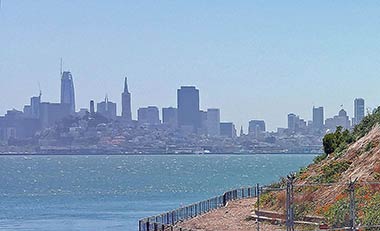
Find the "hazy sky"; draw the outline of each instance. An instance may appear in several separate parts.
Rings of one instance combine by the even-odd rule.
[[[351,116],[354,97],[364,97],[369,108],[380,104],[380,1],[330,1],[268,1],[178,1],[130,1],[18,0],[1,0],[0,19],[0,115],[13,108],[22,110],[23,105],[28,103],[30,96],[38,94],[38,81],[41,85],[44,101],[58,102],[60,93],[59,59],[63,56],[65,69],[72,71],[76,92],[77,108],[88,107],[90,98],[100,102],[107,92],[111,101],[117,101],[119,114],[124,75],[128,75],[132,95],[133,117],[136,118],[136,109],[141,106],[155,105],[160,106],[176,106],[176,89],[182,85],[196,85],[201,91],[201,108],[219,107],[223,121],[232,121],[245,127],[250,119],[265,119],[270,130],[286,126],[286,117],[289,112],[293,112],[306,119],[310,119],[313,105],[324,105],[326,117],[336,114],[342,104]]]

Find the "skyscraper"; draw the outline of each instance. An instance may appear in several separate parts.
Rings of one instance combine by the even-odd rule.
[[[97,113],[98,113],[107,118],[111,120],[117,119],[116,118],[116,112],[117,110],[116,103],[114,103],[108,100],[108,96],[106,96],[104,101],[97,104]]]
[[[248,134],[257,138],[258,136],[266,131],[266,127],[265,122],[264,120],[250,120],[249,123]]]
[[[321,132],[323,130],[324,126],[324,108],[322,107],[313,107],[313,120],[312,124],[314,132]]]
[[[162,111],[163,123],[170,126],[175,127],[177,126],[178,122],[178,113],[177,108],[169,107],[167,108],[162,108]]]
[[[356,98],[354,101],[354,112],[353,125],[356,125],[360,123],[361,122],[365,115],[365,103],[364,99],[360,98]]]
[[[138,122],[141,124],[155,125],[160,124],[159,113],[159,111],[157,107],[155,106],[147,106],[149,107],[139,108],[138,111]]]
[[[40,110],[41,98],[41,94],[40,92],[39,96],[32,97],[30,101],[31,101],[31,117],[34,118],[39,119],[40,117]]]
[[[94,100],[91,100],[90,103],[90,114],[93,115],[95,114],[95,107]]]
[[[42,128],[45,128],[51,126],[57,122],[70,115],[71,111],[70,104],[54,103],[42,102],[44,103],[40,103],[39,108],[40,106],[40,111],[39,115],[40,121]]]
[[[70,108],[70,114],[74,114],[75,112],[75,97],[73,79],[71,74],[69,71],[65,71],[62,73],[61,82],[61,104],[68,104]]]
[[[288,131],[297,133],[302,132],[306,132],[307,128],[307,122],[299,116],[292,113],[288,114]]]
[[[325,124],[326,128],[333,132],[334,131],[335,131],[338,126],[340,126],[344,129],[350,129],[351,125],[351,123],[349,117],[347,116],[347,112],[343,109],[341,109],[338,114],[332,118],[327,118],[325,122]]]
[[[193,131],[195,131],[200,127],[199,96],[199,90],[197,89],[193,86],[181,86],[181,88],[177,90],[177,98],[178,118],[178,122],[179,126],[191,127]]]
[[[122,94],[122,118],[127,121],[132,121],[131,106],[131,95],[128,89],[127,77],[125,77],[124,88],[124,90]]]
[[[299,119],[295,114],[291,113],[289,114],[288,115],[288,129],[293,132],[297,130],[297,122]]]
[[[207,112],[207,121],[206,119],[207,134],[210,136],[219,136],[220,134],[220,110],[218,109],[208,109]]]
[[[224,122],[220,123],[220,136],[225,137],[231,138],[235,138],[236,136],[236,130],[235,125],[231,122]]]
[[[199,127],[198,127],[196,132],[200,135],[207,135],[207,111],[201,110],[200,109],[199,114],[200,120]],[[190,130],[194,131],[194,129],[192,125],[191,127],[192,129]]]

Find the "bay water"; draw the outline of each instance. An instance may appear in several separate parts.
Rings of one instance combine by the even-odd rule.
[[[13,230],[34,231],[92,231],[99,230],[122,231],[137,230],[139,218],[154,215],[221,194],[225,191],[235,188],[254,185],[258,182],[262,185],[268,184],[311,163],[315,156],[303,154],[261,154],[259,155],[128,155],[112,156],[101,155],[33,156],[0,156],[0,230],[5,231]]]

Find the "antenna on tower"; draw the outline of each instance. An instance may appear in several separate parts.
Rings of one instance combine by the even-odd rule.
[[[39,96],[41,99],[42,93],[40,84],[39,80],[38,82]]]
[[[63,61],[61,56],[60,61],[60,76],[62,76],[63,72]]]

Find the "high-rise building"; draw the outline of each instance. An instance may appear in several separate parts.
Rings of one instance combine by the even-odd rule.
[[[31,97],[30,101],[30,105],[25,105],[24,108],[24,117],[26,118],[35,119],[39,119],[40,115],[40,114],[41,94],[41,92],[39,96]]]
[[[38,119],[30,118],[22,112],[14,109],[12,110],[8,110],[4,116],[0,116],[0,140],[7,141],[11,144],[8,138],[14,138],[18,139],[19,138],[21,139],[33,137],[38,130],[40,130],[40,125]],[[30,108],[30,105],[27,105],[27,108]],[[28,110],[30,109],[25,109]]]
[[[298,118],[295,114],[291,113],[289,114],[288,115],[288,128],[289,130],[294,132],[295,131],[297,130],[297,122],[299,118],[299,116]]]
[[[193,86],[182,86],[181,88],[177,90],[177,98],[178,118],[178,122],[179,126],[182,126],[191,127],[193,131],[196,131],[199,127],[200,129],[200,117],[199,108],[200,110],[199,101],[199,90],[197,89]]]
[[[164,124],[168,125],[172,127],[176,127],[178,123],[178,113],[177,108],[169,107],[167,108],[162,108],[162,114],[163,124]]]
[[[351,123],[349,117],[347,116],[347,112],[343,109],[341,109],[338,114],[332,118],[330,118],[326,119],[325,124],[326,128],[329,129],[331,130],[329,131],[335,131],[336,129],[336,127],[340,126],[344,129],[350,129],[351,125]]]
[[[71,109],[69,104],[53,103],[44,102],[40,104],[40,120],[42,128],[45,128],[50,126],[63,119],[71,114]]]
[[[207,112],[206,126],[207,130],[207,134],[210,136],[219,136],[220,134],[220,111],[221,110],[213,108],[215,109],[208,109]]]
[[[65,71],[62,73],[61,82],[61,104],[68,104],[70,108],[70,114],[74,114],[75,112],[75,94],[74,87],[73,78],[70,72],[69,71]]]
[[[248,134],[254,136],[254,137],[258,137],[258,136],[266,131],[266,127],[265,122],[264,120],[250,120],[249,123]]]
[[[31,106],[29,105],[24,105],[23,112],[24,117],[29,118],[31,118]]]
[[[149,107],[139,108],[138,111],[138,121],[140,124],[144,124],[155,125],[160,124],[159,113],[159,111],[157,107],[155,106],[147,106]]]
[[[220,136],[231,138],[235,138],[236,136],[236,129],[234,124],[230,122],[223,122],[221,123],[220,124]]]
[[[299,118],[301,117],[292,113],[291,113],[289,114],[288,115],[288,131],[298,133],[300,132],[303,133],[307,132],[307,122],[303,119]]]
[[[312,124],[314,132],[319,132],[323,131],[324,125],[324,108],[322,107],[313,107],[313,117]]]
[[[98,113],[103,116],[107,118],[108,119],[112,120],[116,119],[116,115],[117,111],[116,103],[114,103],[108,100],[108,96],[106,96],[104,101],[97,104],[97,113]]]
[[[361,122],[365,115],[365,103],[364,99],[360,98],[356,98],[354,101],[354,112],[353,125],[356,125],[360,123]]]
[[[34,118],[39,119],[40,115],[40,111],[41,97],[41,92],[40,95],[36,97],[32,97],[31,100],[31,114],[32,118]]]
[[[91,100],[90,103],[90,114],[93,115],[95,114],[95,105],[94,100]]]
[[[127,77],[126,76],[124,83],[124,90],[122,94],[122,118],[127,121],[132,121],[131,106],[131,95],[128,89]]]
[[[200,135],[207,135],[207,111],[201,110],[199,111],[200,123],[199,128],[197,128],[197,133]],[[194,130],[193,127],[194,126],[189,126],[193,129],[191,130]]]

